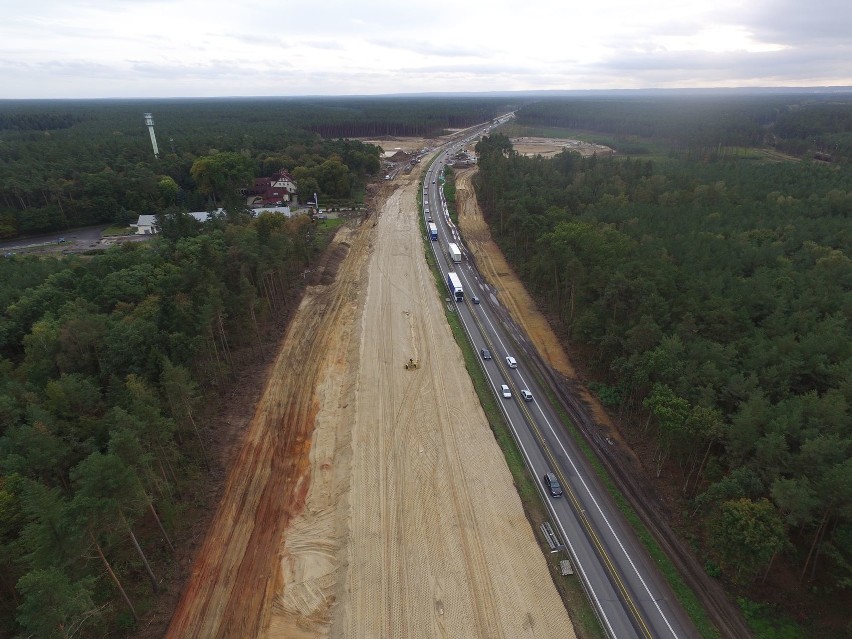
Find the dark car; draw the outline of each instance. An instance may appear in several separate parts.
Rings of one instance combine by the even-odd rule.
[[[481,351],[482,359],[484,360],[488,360],[492,359],[492,356],[488,348],[482,348]]]
[[[553,473],[548,473],[543,476],[543,482],[549,493],[552,497],[557,498],[563,495],[563,491],[555,474]]]

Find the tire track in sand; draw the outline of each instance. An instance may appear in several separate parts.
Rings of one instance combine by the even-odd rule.
[[[482,533],[471,515],[474,511],[472,499],[467,489],[469,483],[463,472],[464,462],[454,426],[458,421],[451,418],[456,411],[451,408],[449,399],[454,394],[448,387],[440,366],[430,367],[432,383],[436,390],[435,397],[438,402],[438,410],[446,425],[440,429],[446,451],[449,457],[447,467],[449,474],[450,496],[457,518],[463,522],[460,535],[467,579],[470,585],[472,602],[477,621],[476,628],[478,636],[487,639],[505,637],[500,620],[500,608],[497,604],[482,543]],[[428,334],[432,343],[439,339],[433,315],[427,314],[421,329]],[[433,282],[426,282],[421,271],[418,283],[425,298]]]
[[[493,637],[550,636],[557,627],[563,636],[572,636],[571,624],[554,589],[549,593],[540,585],[549,583],[546,568],[522,511],[510,477],[467,379],[458,350],[446,325],[430,273],[422,259],[423,244],[417,232],[413,205],[392,197],[381,218],[362,322],[363,333],[353,448],[352,516],[348,579],[352,600],[345,627],[332,637]],[[404,362],[420,353],[419,366],[416,371],[404,371]],[[518,538],[531,551],[513,557]],[[491,492],[498,483],[500,497],[479,494],[482,487]],[[469,448],[471,443],[487,442],[487,451]],[[470,486],[471,468],[483,486]],[[512,494],[511,508],[501,502],[502,496]],[[413,201],[415,184],[403,189]],[[495,531],[508,533],[495,539]]]

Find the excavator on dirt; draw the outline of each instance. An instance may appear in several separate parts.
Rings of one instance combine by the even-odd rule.
[[[405,365],[405,369],[408,370],[414,370],[418,368],[418,362],[410,358],[406,364]]]

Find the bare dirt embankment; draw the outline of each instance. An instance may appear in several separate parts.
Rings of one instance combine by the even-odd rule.
[[[474,392],[444,315],[442,302],[424,258],[415,205],[417,179],[404,176],[394,186],[383,185],[387,199],[362,225],[338,235],[336,278],[309,288],[287,334],[264,392],[228,478],[225,493],[166,637],[235,637],[306,638],[335,637],[574,637],[572,624],[556,592],[504,462]],[[417,370],[406,371],[402,365],[410,358],[419,362]]]
[[[222,500],[193,566],[192,572],[166,635],[173,638],[202,637],[259,637],[269,621],[269,604],[279,583],[278,556],[282,534],[294,515],[302,511],[311,479],[308,455],[318,408],[315,391],[326,363],[325,354],[332,349],[338,336],[334,326],[347,309],[347,302],[357,284],[358,268],[355,260],[344,261],[349,268],[342,268],[332,285],[310,287],[288,330],[260,401],[230,470]],[[338,235],[332,255],[347,250],[344,233]],[[327,268],[335,268],[334,261]]]

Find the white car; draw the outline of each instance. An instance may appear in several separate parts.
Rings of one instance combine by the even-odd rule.
[[[509,399],[512,397],[511,392],[508,386],[504,384],[501,387],[502,396],[507,399]]]
[[[520,393],[524,401],[529,402],[533,401],[533,397],[530,391],[526,389],[521,389]]]
[[[518,366],[516,361],[514,357],[508,356],[505,357],[506,361],[509,368],[516,369]]]

